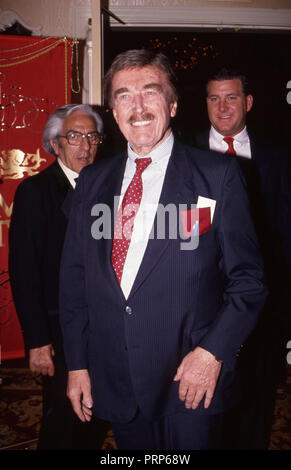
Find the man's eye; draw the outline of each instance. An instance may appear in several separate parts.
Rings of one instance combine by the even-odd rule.
[[[236,100],[237,97],[234,95],[230,95],[229,98],[229,100],[233,101],[231,100]]]
[[[147,96],[153,96],[155,94],[155,90],[147,90],[143,93]]]
[[[218,101],[218,98],[216,97],[211,97],[209,98],[208,98],[210,102],[214,102]]]
[[[71,132],[68,134],[68,136],[70,139],[71,140],[76,140],[78,138],[78,134]]]
[[[118,99],[121,101],[129,101],[130,99],[130,94],[126,93],[125,93],[118,95]]]

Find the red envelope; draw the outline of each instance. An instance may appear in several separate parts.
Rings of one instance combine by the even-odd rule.
[[[192,236],[196,233],[196,224],[199,223],[199,235],[200,235],[210,230],[211,226],[211,211],[209,206],[204,208],[197,208],[186,210],[180,210],[180,214],[182,226],[182,232],[184,237],[188,237]]]

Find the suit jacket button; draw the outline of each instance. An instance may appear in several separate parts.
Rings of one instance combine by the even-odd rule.
[[[132,308],[130,306],[126,306],[125,310],[128,315],[131,315],[132,313]]]

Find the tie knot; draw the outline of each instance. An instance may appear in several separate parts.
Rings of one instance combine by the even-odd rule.
[[[139,171],[137,172],[142,173],[149,165],[152,161],[152,159],[150,158],[137,158],[139,159],[135,159],[136,167],[136,171]]]
[[[228,145],[232,145],[234,140],[234,138],[229,136],[225,137],[223,139]]]
[[[236,153],[233,145],[234,139],[234,138],[230,136],[227,136],[222,139],[227,143],[228,147],[228,148],[226,152],[227,153],[235,155]]]

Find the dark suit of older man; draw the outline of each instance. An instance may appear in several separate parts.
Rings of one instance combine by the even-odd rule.
[[[60,290],[61,318],[69,375],[68,392],[75,411],[82,420],[90,420],[92,413],[111,422],[118,449],[206,449],[219,447],[224,411],[236,401],[238,395],[235,366],[240,348],[254,327],[266,296],[261,258],[246,196],[236,160],[189,148],[176,141],[171,133],[170,120],[176,113],[177,97],[169,78],[171,74],[165,56],[147,51],[128,51],[117,57],[107,75],[110,79],[110,101],[115,119],[129,143],[127,152],[84,169],[80,176],[76,190],[63,253]],[[129,213],[135,219],[128,249],[125,236],[114,230],[114,195],[133,202],[142,194],[141,199]],[[199,209],[199,220],[195,220],[195,206],[200,195],[208,207]],[[166,208],[172,213],[161,223],[159,213]],[[124,254],[126,248],[125,264],[116,263]],[[123,214],[128,212],[130,205],[124,203]],[[182,219],[182,233],[177,229]],[[188,236],[186,248],[183,236]],[[140,165],[144,165],[141,177]]]

